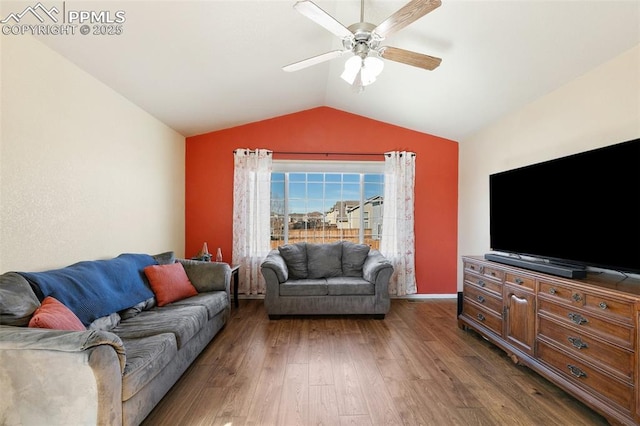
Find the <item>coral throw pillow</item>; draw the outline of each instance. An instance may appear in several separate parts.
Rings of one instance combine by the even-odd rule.
[[[29,322],[28,327],[40,328],[75,331],[86,331],[85,327],[80,320],[70,309],[53,297],[47,296],[42,302],[41,306],[37,308]]]
[[[190,281],[181,263],[175,263],[164,265],[155,265],[147,266],[144,270],[145,274],[149,280],[152,289],[156,297],[158,306],[163,306],[176,301],[189,297],[197,295],[197,291]]]

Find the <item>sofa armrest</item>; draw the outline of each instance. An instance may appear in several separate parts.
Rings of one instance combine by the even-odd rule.
[[[263,262],[262,261],[261,268],[262,272],[266,279],[265,271],[268,270],[272,271],[275,275],[279,284],[288,280],[288,268],[284,259],[280,254],[278,250],[271,250],[268,254]]]
[[[230,294],[231,268],[227,263],[198,261],[186,259],[177,259],[183,265],[189,279],[196,289],[200,292],[221,291],[225,291]]]
[[[5,326],[0,326],[0,387],[2,394],[0,401],[0,412],[4,414],[3,420],[9,424],[122,424],[122,373],[124,369],[125,357],[122,341],[113,333],[95,330],[76,332]]]
[[[383,281],[387,282],[393,272],[393,267],[390,261],[377,250],[371,250],[367,256],[363,265],[363,278],[370,282],[375,284],[381,280],[381,278],[386,277],[386,280],[382,280]]]

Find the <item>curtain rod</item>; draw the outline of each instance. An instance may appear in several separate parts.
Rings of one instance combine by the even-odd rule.
[[[331,155],[340,156],[390,156],[390,153],[368,153],[334,152],[306,152],[284,151],[270,151],[266,154],[273,154],[296,155],[322,155],[329,156]],[[245,150],[245,152],[256,152],[253,150]],[[412,157],[416,155],[415,153],[411,153]],[[399,155],[402,156],[402,153]]]

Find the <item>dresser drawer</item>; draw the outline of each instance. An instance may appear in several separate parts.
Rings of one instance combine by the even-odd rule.
[[[575,306],[584,306],[585,296],[582,292],[551,282],[543,281],[539,281],[539,288],[538,293],[553,300],[557,300],[557,301],[571,304]]]
[[[502,335],[502,317],[497,315],[491,311],[490,311],[471,302],[464,301],[463,310],[463,315],[464,315],[483,325],[499,335]]]
[[[463,290],[465,299],[470,300],[485,307],[487,309],[493,311],[496,315],[500,316],[502,311],[502,299],[484,290],[473,285],[465,284]]]
[[[576,356],[587,359],[595,365],[600,365],[627,382],[632,383],[634,376],[634,359],[633,352],[608,344],[597,339],[570,329],[543,316],[539,316],[539,326],[538,330],[539,338],[551,340],[558,346],[562,347]]]
[[[527,288],[531,290],[535,290],[535,279],[524,275],[515,274],[507,272],[505,275],[505,282],[512,284],[516,286]]]
[[[578,386],[585,388],[595,394],[606,398],[619,406],[628,413],[631,412],[634,392],[632,386],[615,379],[609,376],[563,352],[541,341],[538,341],[538,355],[541,360],[556,370],[564,377]]]
[[[465,283],[473,285],[481,288],[489,292],[491,292],[497,296],[501,297],[502,293],[502,283],[494,281],[485,277],[479,276],[472,274],[465,274],[464,279]]]
[[[562,323],[576,328],[586,333],[591,333],[595,334],[605,341],[621,345],[630,349],[634,348],[634,331],[633,327],[600,319],[590,314],[585,310],[556,304],[540,297],[539,301],[538,312],[547,314],[556,318]]]
[[[504,271],[500,269],[485,265],[468,261],[464,263],[464,269],[469,272],[483,276],[498,281],[502,281],[504,277]]]
[[[632,326],[633,320],[633,316],[634,306],[632,302],[623,300],[616,300],[609,297],[605,297],[588,293],[585,293],[585,308],[601,315],[604,315],[608,317],[615,318],[627,322]]]

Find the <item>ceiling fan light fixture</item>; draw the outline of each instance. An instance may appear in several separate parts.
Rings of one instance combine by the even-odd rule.
[[[361,57],[357,55],[354,55],[345,62],[345,68],[342,74],[341,73],[341,78],[349,84],[353,84],[356,79],[356,77],[360,71],[363,65],[363,62]]]

